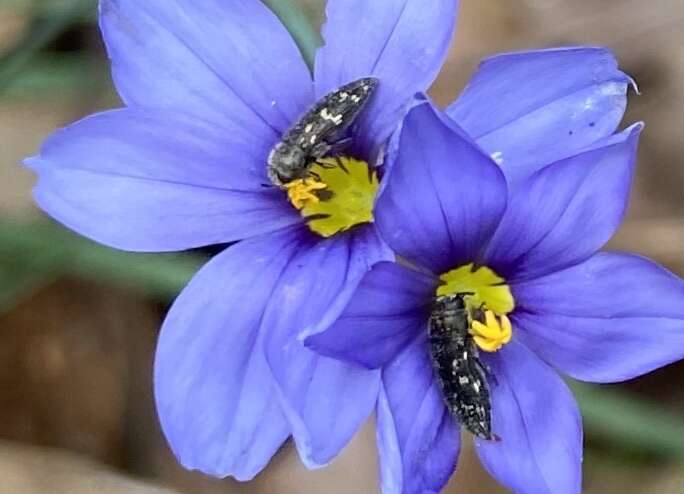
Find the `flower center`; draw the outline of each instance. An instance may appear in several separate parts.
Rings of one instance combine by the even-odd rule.
[[[327,188],[327,184],[320,182],[314,178],[307,178],[303,179],[299,179],[285,184],[289,199],[293,206],[298,209],[302,209],[308,202],[316,203],[320,202],[320,198],[316,194],[316,190],[322,190]]]
[[[351,228],[357,225],[373,221],[373,207],[379,184],[377,175],[365,162],[348,157],[320,158],[309,167],[309,174],[308,178],[293,180],[285,185],[291,203],[308,221],[309,228],[323,237],[328,237]]]
[[[472,318],[469,331],[478,347],[484,351],[489,352],[497,351],[511,340],[512,332],[512,326],[507,314],[513,311],[515,304],[511,290],[504,280],[488,267],[473,268],[475,264],[471,263],[448,272],[440,276],[442,283],[437,290],[437,295],[442,296],[458,294],[463,294],[467,309]]]

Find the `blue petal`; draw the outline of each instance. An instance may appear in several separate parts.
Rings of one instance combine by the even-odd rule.
[[[616,137],[607,139],[607,143],[548,166],[532,175],[514,191],[503,219],[486,251],[486,263],[507,279],[527,279],[559,270],[588,258],[604,245],[620,224],[626,208],[636,159],[636,149],[642,125],[637,124]]]
[[[219,477],[232,476],[240,480],[249,480],[261,471],[289,434],[289,427],[278,403],[273,397],[275,386],[263,353],[262,340],[268,336],[259,330],[261,317],[282,272],[297,245],[296,233],[288,232],[246,241],[229,248],[214,258],[200,270],[174,303],[164,323],[158,344],[155,365],[155,389],[158,412],[164,432],[174,452],[185,467]]]
[[[234,133],[225,134],[213,125],[173,113],[131,109],[124,109],[94,115],[55,133],[45,142],[39,155],[25,162],[38,173],[39,180],[34,192],[36,201],[52,217],[83,235],[116,248],[141,251],[170,251],[232,241],[275,230],[301,222],[300,215],[288,204],[283,192],[260,185],[266,182],[264,162],[267,150],[247,132],[234,128]]]
[[[601,253],[572,268],[529,282],[513,286],[518,310],[513,321],[519,329],[520,336],[530,348],[552,365],[575,378],[595,382],[613,382],[626,380],[646,373],[684,357],[684,281],[650,260],[633,255]]]
[[[377,225],[387,243],[400,255],[439,274],[475,259],[494,231],[505,209],[507,197],[505,179],[495,163],[459,129],[445,119],[428,103],[422,103],[412,109],[404,121],[394,164],[376,206],[375,215]]]
[[[313,468],[326,464],[339,453],[370,414],[376,402],[380,373],[321,356],[304,347],[301,336],[322,332],[337,318],[349,301],[355,289],[373,264],[391,257],[386,247],[378,239],[374,230],[369,226],[323,240],[317,238],[302,242],[274,291],[268,307],[263,317],[262,326],[269,336],[265,343],[267,359],[277,382],[279,395],[300,455],[307,466]]]
[[[454,31],[459,2],[455,0],[432,0],[427,8],[423,0],[372,1],[364,0],[329,0],[327,4],[327,21],[323,29],[325,43],[316,56],[315,77],[316,95],[320,97],[348,82],[362,77],[373,76],[380,79],[380,84],[371,102],[360,119],[358,135],[362,146],[367,152],[388,138],[404,115],[407,105],[416,92],[426,92],[438,73],[445,58]]]
[[[455,469],[460,447],[460,436],[459,427],[452,418],[444,404],[440,388],[433,376],[433,369],[428,357],[427,343],[425,337],[418,337],[389,365],[383,370],[382,386],[377,408],[377,428],[382,494],[436,494],[442,491]]]
[[[209,0],[195,1],[173,0],[100,0],[100,25],[112,64],[113,79],[126,105],[184,111],[217,123],[239,125],[258,132],[270,131],[274,137],[291,125],[313,100],[311,77],[296,45],[286,30],[262,2],[253,0]]]
[[[493,432],[500,437],[500,442],[476,440],[477,451],[484,466],[499,482],[515,493],[554,494],[581,494],[582,436],[581,418],[575,400],[565,384],[556,373],[520,343],[514,341],[486,359],[498,383],[491,385],[492,421]]]
[[[426,331],[430,305],[437,287],[437,279],[393,263],[383,262],[378,264],[365,276],[339,319],[326,331],[305,339],[305,345],[320,354],[355,363],[370,368],[378,368],[388,363],[412,340],[422,331]]]
[[[509,182],[516,183],[544,165],[566,157],[615,131],[623,116],[627,101],[626,94],[631,79],[617,68],[617,61],[608,49],[589,47],[575,47],[503,54],[485,60],[460,97],[447,109],[447,113],[473,137],[483,148],[500,162]]]

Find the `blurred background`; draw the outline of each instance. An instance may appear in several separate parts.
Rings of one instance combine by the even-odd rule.
[[[95,0],[0,0],[0,494],[165,493],[209,494],[254,493],[376,493],[378,484],[372,422],[329,468],[309,473],[300,465],[290,444],[286,445],[263,474],[250,484],[212,480],[179,468],[160,434],[154,411],[150,376],[156,335],[168,303],[203,261],[202,253],[174,255],[137,255],[115,252],[83,240],[45,220],[31,203],[32,174],[18,165],[21,159],[36,152],[40,142],[54,129],[90,113],[120,105],[110,83],[107,63],[95,21]],[[641,146],[639,168],[628,217],[610,247],[649,255],[681,276],[684,272],[684,1],[675,0],[462,0],[459,30],[443,72],[433,88],[433,96],[443,105],[454,99],[482,57],[501,51],[574,44],[599,44],[615,50],[623,68],[638,81],[642,96],[631,95],[625,123],[643,120],[647,123]],[[678,364],[620,386],[577,387],[586,422],[585,492],[595,494],[658,492],[662,494],[684,494],[684,365]],[[505,492],[483,474],[468,443],[448,492],[479,494]],[[299,0],[313,23],[322,22],[321,0]]]

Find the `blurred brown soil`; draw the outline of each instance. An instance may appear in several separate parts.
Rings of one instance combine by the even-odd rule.
[[[172,494],[181,494],[177,491],[159,487],[146,482],[135,481],[83,456],[60,449],[31,447],[21,444],[1,441],[0,446],[0,476],[2,480],[0,492],[10,494]]]

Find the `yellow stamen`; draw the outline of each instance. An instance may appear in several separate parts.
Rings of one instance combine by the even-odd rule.
[[[477,345],[483,350],[489,352],[493,352],[498,350],[505,344],[511,341],[512,333],[512,327],[509,319],[506,315],[496,316],[490,309],[485,312],[485,321],[483,322],[476,320],[472,321],[470,331]]]
[[[313,178],[306,178],[304,179],[297,179],[285,184],[289,200],[296,209],[302,209],[309,201],[315,204],[320,201],[319,197],[315,194],[315,191],[325,189],[327,185]]]
[[[505,280],[488,267],[484,266],[476,268],[473,263],[460,267],[444,274],[440,278],[442,283],[436,292],[438,296],[448,295],[457,293],[466,294],[465,299],[467,307],[471,314],[482,314],[482,321],[480,317],[472,319],[470,331],[475,342],[482,351],[493,352],[498,350],[510,341],[512,336],[512,327],[510,319],[506,316],[515,309],[514,299],[511,291]]]
[[[363,223],[373,222],[373,207],[379,184],[377,175],[365,162],[346,157],[320,159],[309,167],[311,177],[295,182],[303,182],[299,185],[287,184],[289,198],[294,207],[301,210],[301,215],[308,219],[308,225],[311,230],[323,237],[328,237]]]

